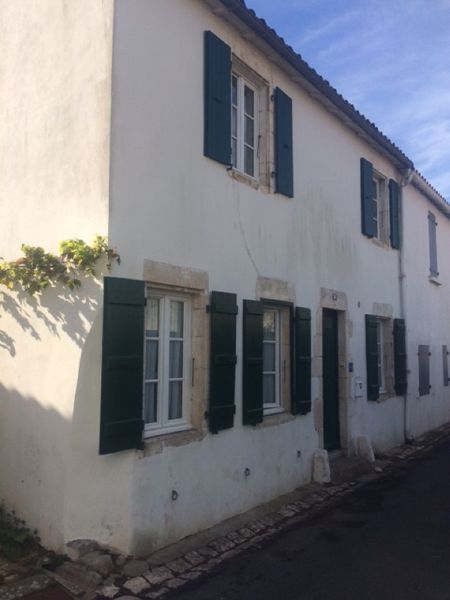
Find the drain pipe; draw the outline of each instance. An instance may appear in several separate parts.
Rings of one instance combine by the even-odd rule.
[[[404,269],[404,242],[405,220],[405,215],[403,193],[404,188],[411,183],[414,173],[413,168],[408,168],[405,173],[400,183],[400,187],[402,191],[400,206],[400,238],[401,242],[398,257],[399,283],[399,294],[400,316],[407,324],[407,313],[406,292],[405,288],[406,284],[406,275]],[[409,427],[409,408],[408,397],[409,393],[408,389],[403,397],[404,402],[403,429],[405,443],[413,441],[413,436]],[[408,347],[408,336],[406,327],[405,336],[406,349]],[[407,373],[409,372],[408,365],[408,351],[407,354]]]

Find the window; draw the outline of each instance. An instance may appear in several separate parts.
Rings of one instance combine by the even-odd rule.
[[[188,425],[187,403],[188,399],[190,351],[189,337],[190,327],[190,303],[188,297],[153,294],[147,298],[145,321],[144,378],[144,397],[143,408],[146,434],[151,434],[162,429],[173,430],[185,429]]]
[[[293,197],[293,132],[292,99],[279,88],[270,89],[267,81],[232,53],[232,48],[210,31],[204,31],[204,155],[209,158],[227,167],[231,176],[252,186],[282,194],[288,197]],[[270,123],[270,114],[273,108],[273,124]],[[272,96],[273,104],[268,100]]]
[[[265,308],[263,315],[263,406],[265,411],[280,408],[280,315],[278,310]]]
[[[374,225],[374,237],[378,239],[384,243],[388,243],[389,237],[387,213],[388,215],[388,210],[386,192],[386,179],[374,171],[373,173],[372,186],[372,196],[374,205],[375,205],[373,213]]]
[[[437,223],[435,215],[429,211],[428,216],[429,244],[429,252],[430,264],[429,269],[431,278],[437,278],[439,275],[437,261],[437,246],[436,233]]]
[[[366,347],[367,369],[367,392],[369,400],[377,400],[380,396],[387,397],[394,395],[394,353],[393,326],[392,319],[379,317],[372,315],[366,315]]]
[[[257,116],[257,94],[255,88],[243,77],[233,71],[231,81],[231,134],[232,166],[238,170],[252,177],[258,177],[257,152],[258,137]]]
[[[360,161],[361,173],[361,217],[362,233],[368,237],[377,239],[385,245],[389,245],[395,249],[400,249],[400,190],[396,181],[390,179],[388,184],[386,177],[374,169],[372,163],[362,157]]]

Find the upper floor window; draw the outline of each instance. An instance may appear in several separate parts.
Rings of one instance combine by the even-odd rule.
[[[258,177],[257,160],[257,91],[249,82],[237,73],[233,71],[231,83],[231,138],[232,166],[238,170],[252,177]]]
[[[370,238],[377,239],[385,245],[396,249],[400,249],[400,196],[398,184],[392,178],[388,181],[386,177],[374,169],[372,163],[361,157],[361,213],[362,233]]]

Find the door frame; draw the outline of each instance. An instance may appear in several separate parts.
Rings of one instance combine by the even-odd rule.
[[[334,310],[337,314],[338,358],[338,395],[339,417],[340,449],[341,454],[348,455],[350,450],[348,421],[349,403],[349,387],[351,383],[351,374],[348,368],[348,338],[350,326],[348,319],[347,298],[345,294],[336,290],[321,288],[321,301],[316,316],[316,338],[314,346],[315,352],[315,358],[319,358],[320,368],[317,374],[319,379],[319,396],[318,409],[315,416],[315,423],[319,436],[319,442],[320,448],[324,448],[324,411],[323,388],[323,309]]]

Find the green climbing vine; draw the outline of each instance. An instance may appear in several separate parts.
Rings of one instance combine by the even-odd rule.
[[[110,248],[106,236],[96,236],[91,245],[79,239],[63,240],[59,246],[59,255],[47,252],[43,248],[22,244],[21,249],[24,256],[14,261],[0,261],[0,283],[12,289],[18,286],[32,296],[43,291],[50,286],[61,285],[65,286],[71,290],[81,286],[80,278],[84,275],[95,277],[95,267],[98,260],[102,258],[106,258],[109,270],[113,261],[120,263],[120,257],[114,249]]]

